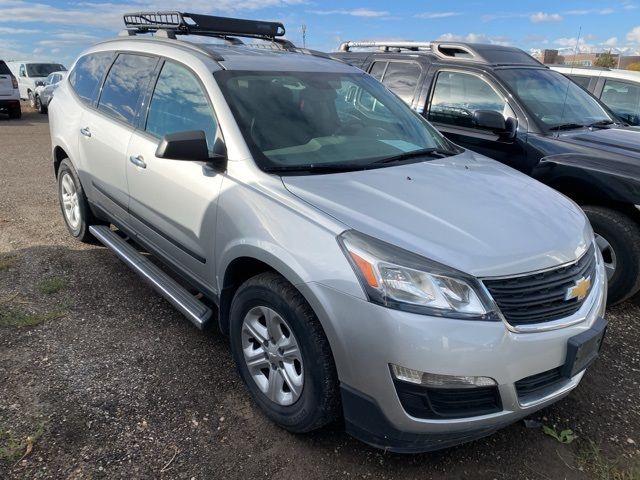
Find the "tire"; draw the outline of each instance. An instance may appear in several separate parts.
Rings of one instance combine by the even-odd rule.
[[[17,107],[10,108],[8,114],[10,119],[20,119],[22,115],[21,109],[20,105],[15,106]]]
[[[340,405],[337,373],[328,341],[316,316],[300,292],[281,276],[273,272],[266,272],[253,277],[240,286],[232,301],[230,313],[230,338],[233,357],[238,370],[253,399],[267,416],[282,428],[295,433],[308,432],[319,428],[335,420],[339,416]],[[290,369],[299,367],[302,380],[299,396],[295,400],[295,389],[289,388],[291,396],[287,398],[284,385],[292,384],[283,379],[281,397],[278,401],[272,400],[259,386],[253,376],[259,367],[255,366],[251,372],[245,359],[245,351],[258,352],[256,359],[266,350],[261,347],[255,349],[255,342],[247,341],[251,335],[245,325],[245,319],[252,318],[252,313],[267,308],[276,314],[271,321],[274,326],[277,318],[283,320],[290,334],[284,344],[286,349],[293,350],[291,345],[297,343],[301,364],[297,366],[291,359],[269,365],[267,353],[263,362],[267,368],[262,370],[265,381],[277,378],[285,378],[286,371],[293,371],[293,375],[286,373],[290,379],[298,372]],[[287,330],[280,324],[278,331],[282,340]]]
[[[47,109],[42,103],[40,95],[36,95],[35,98],[35,105],[36,111],[37,109],[40,114],[45,114],[47,113]]]
[[[640,290],[640,228],[634,220],[622,212],[604,207],[594,206],[584,206],[583,208],[593,227],[597,241],[603,255],[608,278],[608,305],[614,305],[627,299]]]
[[[33,92],[29,91],[28,92],[28,100],[31,107],[35,109],[36,108],[35,99]]]
[[[72,236],[84,243],[95,243],[95,238],[89,233],[89,226],[96,223],[91,211],[84,191],[79,178],[75,169],[68,158],[64,158],[61,163],[58,172],[58,196],[61,209],[66,226]],[[63,196],[66,196],[66,200],[71,202],[72,215],[67,213]],[[72,189],[75,193],[75,201],[68,195]],[[75,223],[72,219],[76,219]]]

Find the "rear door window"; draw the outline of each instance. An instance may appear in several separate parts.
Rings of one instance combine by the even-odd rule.
[[[636,84],[629,82],[607,79],[600,99],[619,117],[623,120],[633,125],[640,125],[640,84]]]
[[[374,62],[369,72],[369,74],[381,82],[386,66],[387,66],[387,62],[381,62],[377,61],[379,62]]]
[[[87,55],[79,59],[69,75],[69,81],[74,91],[80,98],[89,103],[93,103],[96,98],[98,87],[108,66],[112,63],[113,52],[100,52]]]
[[[384,74],[382,81],[387,87],[404,101],[409,104],[412,102],[421,73],[421,67],[417,63],[409,62],[389,62],[388,66]]]
[[[98,105],[98,109],[132,125],[137,115],[138,105],[142,94],[147,87],[154,74],[154,70],[158,61],[158,57],[130,54],[120,54],[113,64],[104,82]]]
[[[207,95],[200,83],[192,73],[184,67],[171,62],[167,61],[162,68],[151,99],[146,124],[146,131],[159,138],[167,134],[187,131],[200,130],[204,131],[207,139],[209,150],[213,151],[217,127],[217,123],[211,107],[207,99]]]

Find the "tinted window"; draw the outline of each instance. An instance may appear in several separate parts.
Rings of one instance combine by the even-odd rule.
[[[20,65],[19,72],[19,76],[24,77],[26,77],[25,65]]]
[[[97,88],[105,72],[112,60],[112,52],[99,52],[101,53],[89,54],[79,59],[69,76],[70,83],[77,95],[89,102],[93,102],[97,93]]]
[[[133,123],[140,96],[149,83],[158,58],[146,56],[127,54],[120,54],[109,71],[105,80],[100,97],[98,108],[128,123]]]
[[[416,88],[421,71],[420,67],[417,63],[401,62],[390,62],[384,75],[383,82],[388,88],[399,96],[403,100],[407,103],[411,103],[413,99]]]
[[[381,80],[385,70],[387,63],[385,62],[374,62],[371,68],[369,73],[375,78],[380,81]]]
[[[626,122],[635,125],[640,125],[640,84],[635,84],[617,80],[607,79],[602,93],[601,100],[617,115]]]
[[[66,69],[63,65],[59,64],[45,63],[31,63],[26,65],[27,73],[29,77],[47,77],[50,73],[58,71],[65,71]]]
[[[592,77],[577,75],[568,75],[568,77],[583,88],[588,90],[589,85],[591,78]]]
[[[439,123],[473,128],[473,113],[477,110],[492,110],[507,116],[513,115],[506,102],[488,83],[478,76],[459,72],[440,72],[437,77],[428,116],[429,120]]]
[[[208,102],[206,94],[192,73],[183,67],[170,62],[166,62],[159,77],[150,103],[146,126],[148,132],[159,137],[169,133],[197,130],[201,130],[205,132],[209,149],[213,150],[217,126],[215,118]]]
[[[546,69],[524,69],[504,69],[496,70],[496,74],[506,83],[512,93],[517,96],[527,109],[530,115],[549,128],[560,129],[566,129],[576,125],[587,125],[602,121],[610,121],[610,117],[594,97],[563,75],[558,72]]]
[[[11,72],[9,68],[4,61],[0,61],[0,74],[5,75],[11,75]]]

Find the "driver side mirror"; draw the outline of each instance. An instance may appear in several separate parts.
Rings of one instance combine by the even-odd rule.
[[[473,123],[476,127],[490,130],[499,135],[504,139],[511,139],[515,138],[517,131],[517,120],[511,117],[505,120],[502,114],[493,110],[477,110],[473,112]]]
[[[226,165],[226,149],[222,142],[217,142],[214,148],[218,153],[210,154],[205,133],[201,130],[196,130],[192,131],[178,132],[164,135],[157,148],[155,157],[176,160],[212,162],[223,169]]]
[[[45,86],[45,81],[38,80],[40,81],[36,81],[35,84],[36,87]]]

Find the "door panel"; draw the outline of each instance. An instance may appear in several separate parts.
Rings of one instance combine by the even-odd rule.
[[[165,159],[154,156],[162,135],[184,131],[201,130],[205,132],[210,151],[214,149],[218,136],[217,122],[205,90],[195,75],[186,67],[167,61],[162,67],[151,99],[143,131],[136,131],[133,135],[127,154],[126,168],[129,190],[131,225],[145,243],[163,255],[166,260],[178,267],[201,284],[214,285],[214,248],[217,200],[224,175],[204,162]]]
[[[489,130],[479,128],[474,124],[473,117],[474,112],[480,110],[491,110],[501,113],[507,122],[517,122],[516,115],[504,96],[480,74],[450,70],[440,70],[436,75],[426,112],[426,118],[448,138],[455,143],[476,152],[497,160],[519,170],[524,171],[528,168],[526,158],[526,129],[518,128],[518,133],[515,138],[510,139]]]

